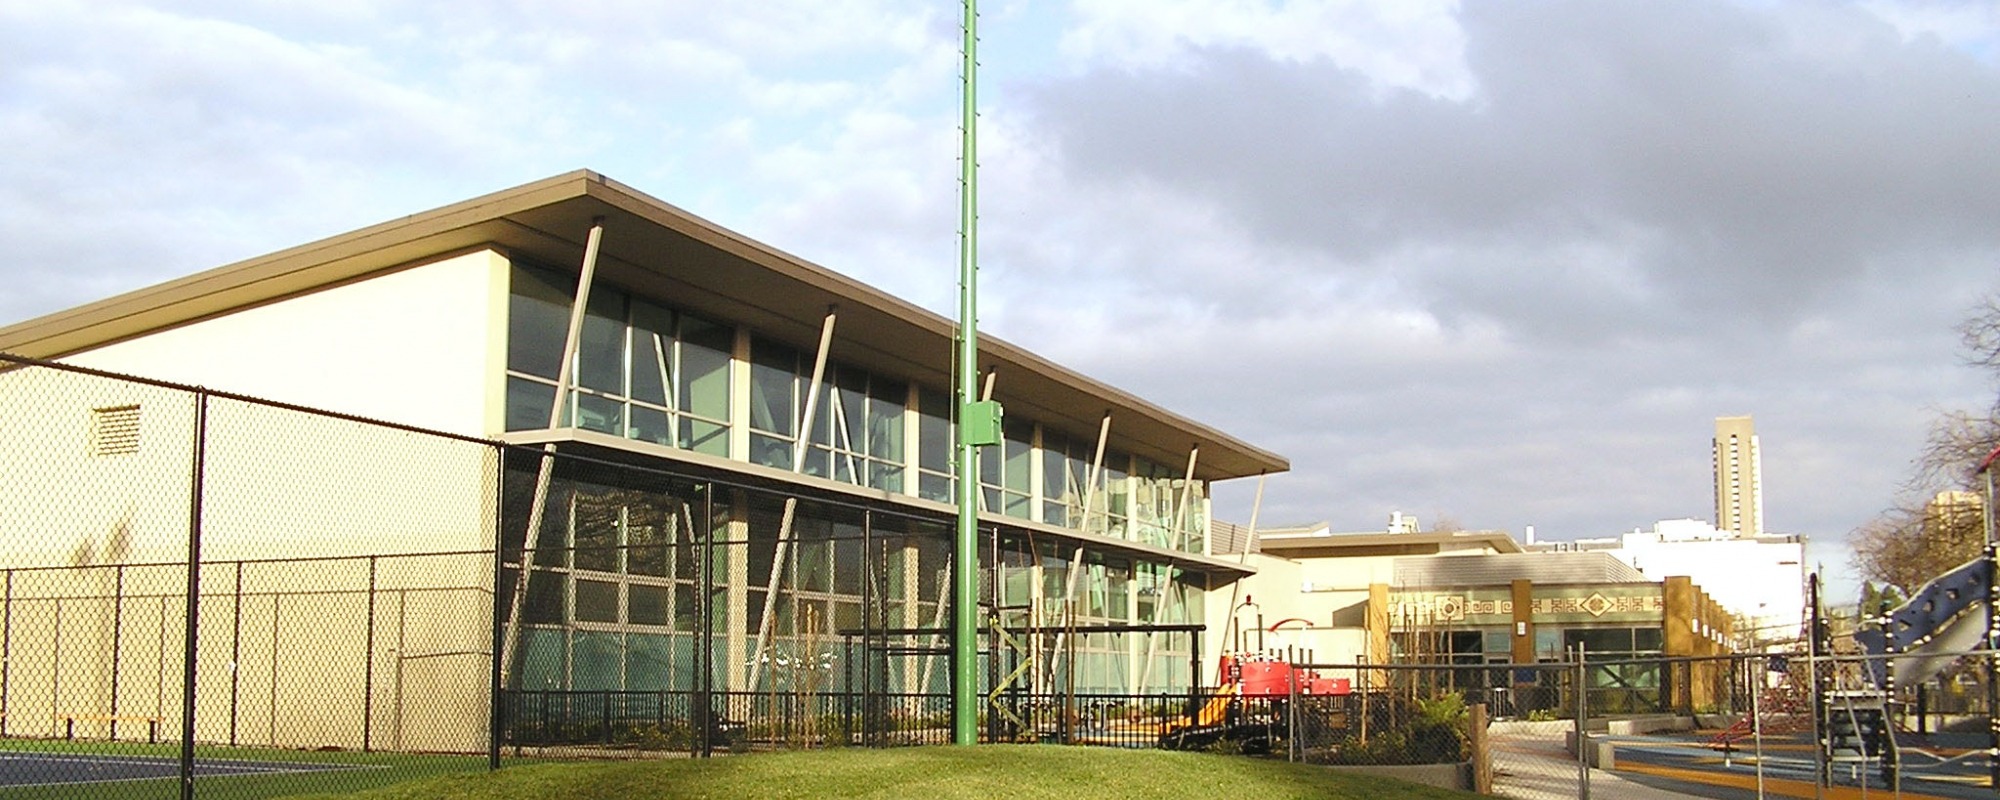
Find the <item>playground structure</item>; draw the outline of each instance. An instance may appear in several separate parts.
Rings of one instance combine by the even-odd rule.
[[[1243,753],[1268,753],[1277,742],[1290,742],[1295,727],[1308,724],[1319,728],[1344,727],[1353,714],[1345,701],[1353,696],[1352,679],[1327,677],[1299,663],[1312,661],[1310,651],[1294,646],[1268,647],[1265,635],[1285,632],[1294,622],[1310,628],[1311,622],[1291,618],[1266,626],[1255,600],[1248,597],[1232,611],[1227,636],[1232,648],[1219,658],[1216,693],[1188,715],[1165,722],[1157,738],[1160,748],[1199,751],[1225,744]],[[1240,623],[1247,611],[1255,621],[1247,627]]]
[[[1840,765],[1848,765],[1850,775],[1872,768],[1889,785],[1895,785],[1902,770],[1926,770],[1949,766],[1983,754],[1987,756],[1989,781],[2000,786],[2000,718],[1996,718],[1996,677],[2000,677],[2000,655],[1994,648],[2000,625],[1995,616],[1996,549],[1989,541],[1983,554],[1928,581],[1905,602],[1856,632],[1852,640],[1860,652],[1851,660],[1834,650],[1816,575],[1809,584],[1812,619],[1809,639],[1814,655],[1832,655],[1831,667],[1815,676],[1814,717],[1819,732],[1817,752],[1822,781],[1832,781]],[[1909,748],[1899,744],[1897,719],[1907,716],[1899,686],[1919,686],[1975,651],[1982,651],[1988,724],[1986,748],[1950,755]]]
[[[1721,754],[1720,767],[1727,772],[1734,759],[1758,750],[1752,760],[1759,774],[1813,780],[1818,786],[1852,785],[1898,789],[1911,779],[1925,781],[1929,791],[1955,792],[1969,786],[1993,786],[2000,771],[2000,739],[1994,736],[1994,620],[1991,601],[1994,591],[1994,551],[1990,544],[1983,555],[1945,572],[1924,585],[1907,602],[1874,618],[1863,618],[1853,636],[1834,635],[1817,573],[1807,578],[1807,620],[1796,653],[1759,656],[1767,662],[1753,672],[1750,710],[1724,729],[1706,737],[1705,748]],[[1984,669],[1986,735],[1962,731],[1946,734],[1927,731],[1923,690],[1932,680],[1968,658]],[[1700,762],[1657,743],[1620,742],[1620,748],[1642,761],[1665,759],[1685,766]],[[1915,705],[1916,730],[1908,724]],[[1785,753],[1810,754],[1802,759]]]

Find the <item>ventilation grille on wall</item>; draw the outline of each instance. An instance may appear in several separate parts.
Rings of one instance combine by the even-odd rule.
[[[140,425],[140,405],[129,405],[94,409],[92,413],[91,438],[91,450],[94,455],[105,456],[137,453],[139,447]]]

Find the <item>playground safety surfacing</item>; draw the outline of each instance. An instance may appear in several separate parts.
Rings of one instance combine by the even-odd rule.
[[[1984,754],[1966,749],[1975,743],[1948,737],[1898,737],[1904,765],[1894,786],[1861,765],[1833,764],[1831,786],[1814,790],[1815,750],[1809,734],[1765,735],[1760,750],[1752,740],[1741,740],[1726,750],[1711,746],[1714,731],[1592,737],[1613,745],[1616,763],[1611,773],[1629,781],[1690,796],[1717,798],[1756,798],[1760,783],[1764,796],[1845,800],[1869,797],[1950,800],[1994,797]]]

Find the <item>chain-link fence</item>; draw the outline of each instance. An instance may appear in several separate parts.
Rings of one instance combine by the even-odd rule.
[[[0,792],[171,798],[215,789],[255,796],[344,789],[491,765],[493,552],[501,451],[492,443],[88,370],[3,359],[0,367],[0,685]]]
[[[1236,737],[1297,761],[1351,767],[1519,798],[1714,797],[1991,796],[1996,767],[1988,650],[1932,656],[1813,655],[1773,652],[1697,658],[1601,657],[1571,652],[1563,660],[1533,664],[1264,665],[1289,678],[1261,684],[1246,678],[1226,717]]]
[[[10,786],[61,786],[87,797],[95,781],[122,781],[118,796],[192,796],[208,787],[248,796],[345,789],[441,772],[490,769],[514,757],[705,755],[767,748],[938,743],[949,740],[951,520],[774,483],[766,485],[495,442],[64,365],[0,358],[0,662],[0,794]],[[1057,549],[1019,530],[981,532],[983,729],[990,740],[1105,741],[1106,695],[1186,697],[1196,674],[1200,624],[1118,624],[1093,605],[1034,603],[1044,571],[1063,590]],[[1137,593],[1179,591],[1180,575],[1131,575]],[[1131,598],[1092,595],[1107,610]]]
[[[440,773],[489,769],[518,757],[661,757],[784,748],[948,742],[950,521],[851,498],[492,442],[77,368],[0,358],[0,781],[0,790],[86,796],[106,784],[120,797],[261,796],[350,789]],[[1540,664],[1239,664],[1223,687],[1200,686],[1203,626],[1154,613],[1146,625],[1107,618],[1102,609],[1149,606],[1178,579],[1167,575],[1059,605],[1034,599],[1069,594],[1064,553],[1017,530],[986,530],[981,537],[980,729],[985,740],[1182,749],[1259,755],[1485,788],[1515,798],[1867,791],[1948,796],[1990,791],[1991,680],[1983,658],[1961,658],[1939,671],[1846,653],[1638,659],[1586,653]]]

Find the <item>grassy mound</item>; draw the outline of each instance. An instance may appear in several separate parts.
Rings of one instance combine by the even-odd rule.
[[[469,800],[716,798],[962,798],[969,800],[1056,798],[1063,800],[1108,800],[1112,798],[1209,798],[1346,798],[1392,800],[1475,796],[1391,780],[1341,774],[1326,769],[1260,759],[1162,751],[1023,745],[881,749],[846,749],[721,757],[708,760],[565,763],[513,767],[492,773],[431,778],[344,796],[350,800],[461,798]]]

